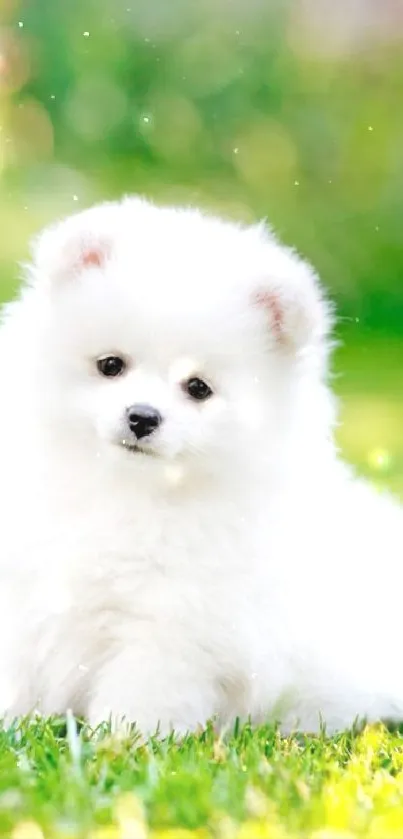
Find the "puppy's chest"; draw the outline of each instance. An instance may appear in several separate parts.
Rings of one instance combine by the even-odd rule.
[[[226,516],[223,511],[222,516],[194,515],[173,516],[169,514],[142,518],[136,515],[131,518],[125,517],[108,527],[106,521],[97,535],[97,545],[93,544],[89,534],[81,539],[78,548],[82,558],[76,569],[76,584],[84,575],[86,582],[85,588],[94,603],[103,604],[118,615],[125,613],[141,616],[170,615],[183,618],[190,613],[193,621],[205,619],[213,611],[232,611],[239,607],[239,602],[251,600],[258,589],[259,565],[252,523],[243,517]]]
[[[145,522],[124,523],[118,533],[111,531],[106,537],[103,544],[103,553],[108,553],[111,562],[124,573],[137,578],[144,578],[159,573],[175,576],[190,575],[203,577],[211,572],[217,574],[221,567],[224,574],[243,565],[243,561],[250,553],[252,548],[250,535],[247,526],[240,522],[222,520],[212,521],[206,517],[190,518],[185,517],[174,520],[155,517]]]

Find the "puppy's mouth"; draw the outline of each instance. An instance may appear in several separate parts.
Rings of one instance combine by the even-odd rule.
[[[149,456],[155,457],[157,453],[153,449],[140,445],[137,441],[131,440],[123,439],[120,444],[124,449],[131,453],[136,454],[143,454]]]

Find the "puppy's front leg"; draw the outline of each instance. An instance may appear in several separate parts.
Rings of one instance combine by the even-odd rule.
[[[199,725],[203,726],[217,711],[218,698],[215,694],[214,685],[202,661],[194,653],[192,662],[185,660],[178,651],[176,655],[168,654],[163,649],[159,650],[125,648],[104,664],[98,676],[88,710],[89,723],[94,727],[103,721],[110,719],[114,730],[123,730],[134,723],[143,736],[153,735],[158,731],[163,737],[173,731],[181,735],[196,729]]]

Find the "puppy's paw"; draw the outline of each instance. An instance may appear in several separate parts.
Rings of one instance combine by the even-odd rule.
[[[142,709],[131,713],[111,709],[107,706],[102,706],[95,702],[90,709],[88,716],[88,722],[93,730],[100,728],[106,724],[111,733],[118,738],[127,738],[136,735],[136,741],[143,743],[154,737],[161,739],[171,737],[179,741],[184,739],[189,733],[203,731],[200,723],[190,727],[181,720],[169,720],[165,714],[158,718],[147,714]]]

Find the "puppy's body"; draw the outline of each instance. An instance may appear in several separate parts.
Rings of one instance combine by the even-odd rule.
[[[215,716],[222,725],[238,716],[280,720],[285,730],[295,726],[315,731],[324,720],[330,730],[351,724],[357,716],[399,718],[403,715],[403,671],[399,661],[403,517],[399,507],[356,480],[338,460],[332,439],[333,404],[326,384],[328,313],[311,270],[260,228],[244,229],[187,210],[157,209],[136,198],[90,210],[45,233],[37,245],[28,284],[19,300],[6,309],[0,340],[2,353],[1,480],[2,513],[0,696],[3,711],[10,716],[38,708],[45,714],[73,709],[95,723],[109,716],[136,721],[143,732],[191,729]],[[158,428],[139,438],[130,419],[145,407],[158,413]],[[97,368],[104,357],[123,359],[121,375],[104,377]],[[206,398],[193,400],[186,388],[196,377],[211,388]]]

